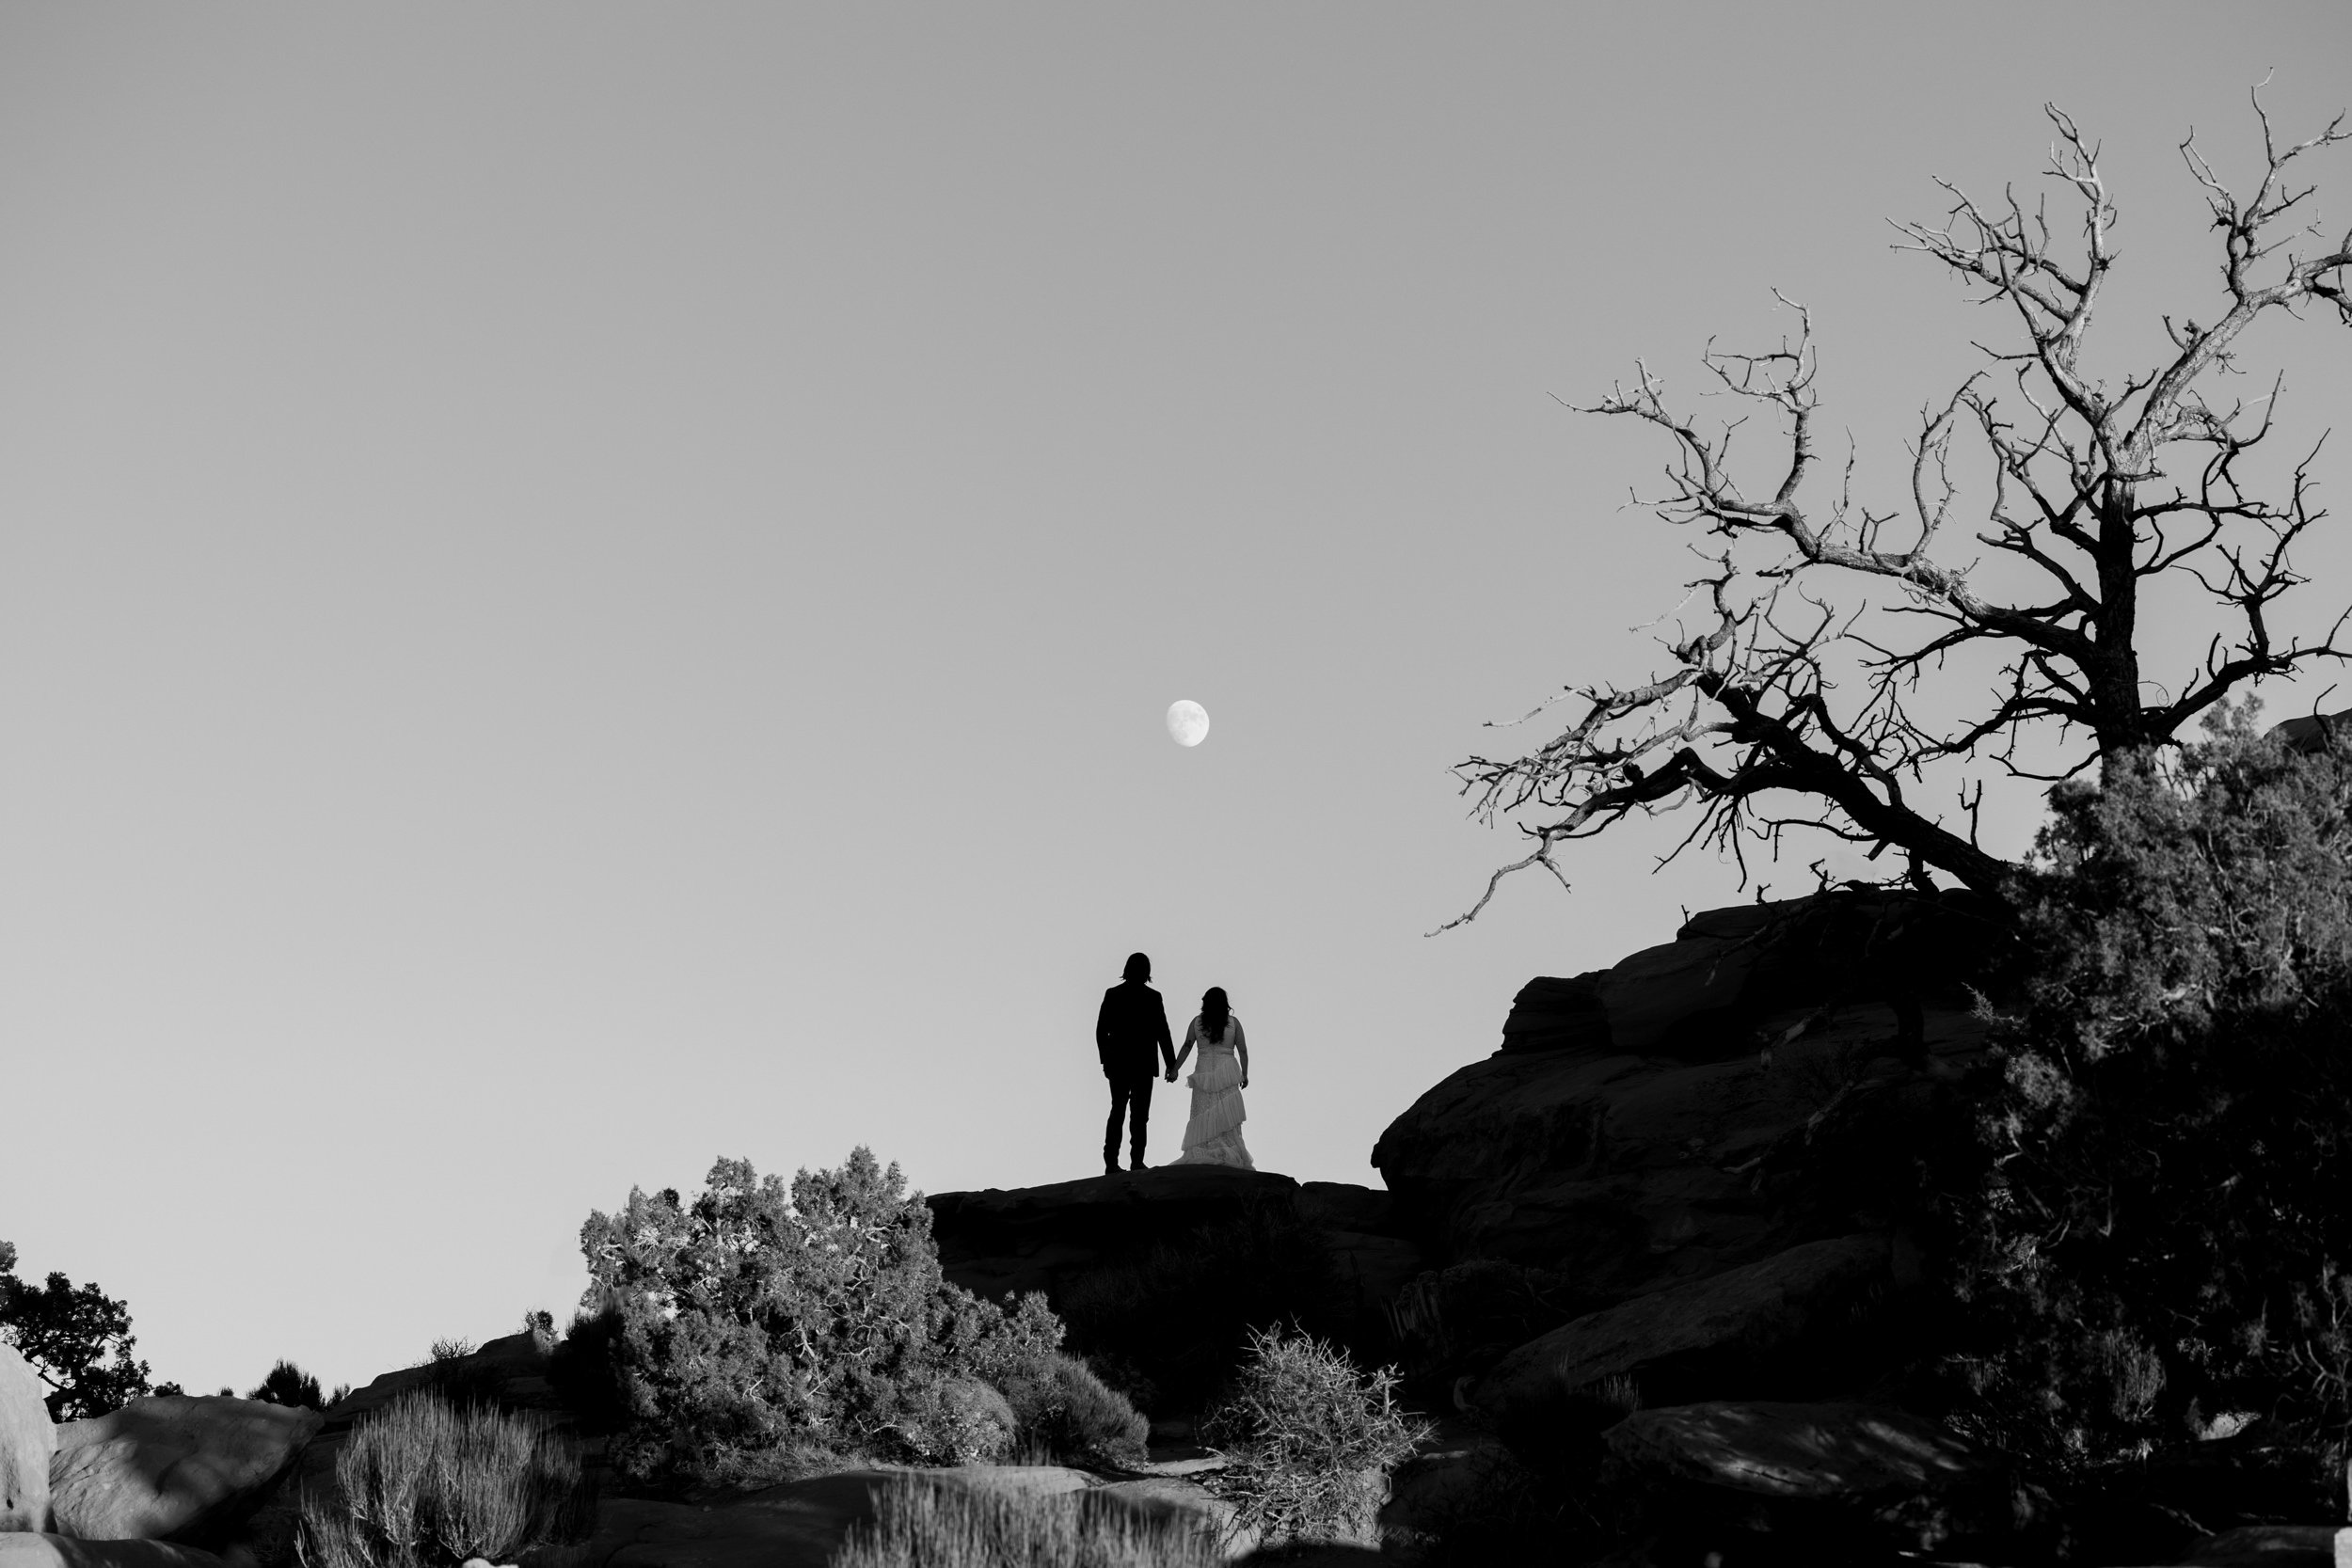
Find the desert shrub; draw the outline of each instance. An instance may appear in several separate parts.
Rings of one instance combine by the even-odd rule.
[[[293,1407],[323,1410],[326,1402],[317,1379],[291,1360],[279,1359],[260,1385],[246,1395],[246,1399]]]
[[[1005,1393],[1015,1418],[1015,1450],[1036,1462],[1114,1467],[1137,1464],[1146,1457],[1150,1423],[1124,1396],[1108,1386],[1085,1361],[1049,1347],[1044,1354],[1001,1359],[980,1373]],[[1023,1303],[1044,1313],[1043,1297],[1033,1294]]]
[[[1152,1408],[1169,1413],[1196,1410],[1239,1366],[1254,1331],[1289,1322],[1329,1332],[1340,1324],[1339,1280],[1324,1235],[1286,1204],[1259,1203],[1235,1219],[1201,1227],[1088,1274],[1060,1293],[1058,1304],[1073,1346]]]
[[[833,1561],[834,1568],[1214,1568],[1223,1560],[1213,1537],[1205,1531],[1081,1494],[1049,1497],[940,1485],[910,1476],[879,1492],[874,1520],[854,1529]]]
[[[1253,1332],[1247,1360],[1232,1386],[1202,1422],[1203,1437],[1228,1459],[1218,1490],[1237,1505],[1236,1525],[1268,1543],[1331,1538],[1371,1544],[1378,1540],[1376,1515],[1386,1494],[1388,1474],[1428,1434],[1428,1425],[1399,1409],[1391,1370],[1361,1371],[1343,1351],[1322,1340],[1277,1329]]]
[[[38,1287],[15,1275],[16,1248],[0,1241],[0,1338],[17,1349],[52,1390],[44,1398],[53,1420],[67,1421],[108,1413],[134,1399],[152,1393],[178,1393],[178,1385],[151,1386],[149,1365],[133,1357],[135,1342],[126,1304],[106,1296],[94,1281],[76,1288],[64,1274],[54,1272]]]
[[[1040,1300],[1007,1312],[943,1281],[926,1204],[905,1193],[902,1177],[861,1148],[839,1169],[761,1179],[745,1161],[720,1160],[696,1199],[634,1191],[620,1214],[594,1213],[581,1230],[592,1279],[587,1329],[576,1324],[573,1338],[599,1338],[619,1411],[609,1453],[621,1475],[638,1484],[738,1485],[790,1474],[819,1455],[942,1464],[997,1458],[1013,1445],[1016,1416],[990,1381],[1019,1383],[1058,1342],[1060,1326]],[[595,1380],[577,1359],[562,1375],[576,1391]]]
[[[2003,1079],[1982,1117],[1983,1176],[1958,1195],[1958,1289],[1977,1310],[1976,1339],[1957,1354],[1965,1421],[2006,1444],[2062,1464],[2100,1461],[2216,1432],[2249,1414],[2340,1425],[2352,1411],[2352,1129],[2343,1109],[2352,1098],[2352,752],[2300,754],[2261,736],[2240,713],[2168,762],[2112,766],[2100,786],[2061,788],[2020,899],[2026,948],[2039,957],[2021,1009],[1999,1029]]]
[[[359,1425],[336,1461],[332,1491],[304,1497],[295,1538],[302,1568],[452,1568],[474,1557],[508,1563],[531,1548],[582,1543],[595,1528],[595,1497],[569,1445],[540,1423],[494,1410],[454,1408],[428,1392],[405,1394]]]

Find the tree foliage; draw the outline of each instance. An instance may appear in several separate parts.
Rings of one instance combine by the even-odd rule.
[[[328,1402],[317,1378],[290,1360],[279,1359],[260,1385],[246,1393],[246,1399],[292,1407],[323,1410]]]
[[[53,1420],[66,1421],[104,1414],[151,1392],[177,1392],[176,1386],[151,1387],[148,1363],[135,1359],[135,1342],[126,1304],[106,1296],[94,1281],[76,1288],[65,1274],[52,1272],[39,1287],[19,1278],[13,1272],[17,1259],[15,1246],[0,1241],[0,1336],[13,1345],[52,1390],[45,1398]]]
[[[943,1281],[925,1202],[906,1194],[901,1174],[859,1148],[839,1169],[761,1178],[746,1161],[720,1159],[696,1198],[635,1191],[618,1214],[593,1213],[580,1233],[593,1282],[585,1306],[601,1320],[584,1337],[606,1339],[620,1413],[612,1452],[622,1472],[641,1481],[722,1483],[758,1477],[811,1449],[933,1464],[997,1457],[1012,1442],[1021,1417],[999,1389],[1051,1390],[1062,1382],[1053,1365],[1062,1328],[1038,1294],[1007,1312]]]
[[[1792,828],[1851,843],[1923,885],[1936,873],[1999,896],[2013,867],[1979,845],[1966,762],[1983,757],[2026,777],[2054,778],[2163,743],[2249,682],[2345,656],[2334,634],[2299,638],[2279,625],[2278,601],[2298,583],[2291,548],[2317,520],[2308,454],[2277,483],[2254,473],[2251,456],[2271,434],[2277,384],[2239,400],[2222,389],[2257,319],[2315,306],[2352,325],[2352,230],[2332,241],[2307,218],[2299,159],[2352,136],[2341,118],[2314,137],[2280,146],[2257,99],[2264,163],[2249,195],[2234,195],[2190,139],[2180,150],[2219,235],[2221,298],[2210,323],[2163,316],[2169,348],[2151,364],[2109,379],[2085,357],[2113,269],[2117,214],[2093,144],[2055,106],[2050,172],[2076,222],[2015,199],[1985,204],[1947,184],[1953,204],[1941,225],[1901,225],[1906,247],[1925,254],[2007,317],[2015,336],[1920,421],[1903,502],[1874,508],[1855,495],[1855,463],[1824,473],[1818,364],[1808,311],[1794,336],[1757,355],[1708,350],[1703,363],[1713,390],[1780,431],[1778,450],[1756,464],[1732,448],[1743,418],[1709,426],[1678,412],[1648,366],[1586,412],[1631,420],[1662,433],[1673,453],[1657,515],[1699,535],[1706,566],[1666,643],[1666,666],[1640,682],[1566,687],[1574,722],[1523,756],[1469,758],[1456,769],[1481,820],[1515,819],[1533,845],[1454,926],[1477,915],[1504,874],[1539,864],[1564,879],[1553,851],[1638,813],[1694,805],[1688,843],[1777,852]],[[2159,583],[2204,594],[2223,629],[2180,662],[2154,658],[2145,635]],[[1982,546],[2018,591],[2005,594],[1961,553]]]
[[[1963,1357],[1975,1419],[2009,1443],[2059,1461],[2106,1458],[2225,1429],[2249,1416],[2339,1425],[2352,1417],[2352,1133],[2344,1111],[2352,1101],[2352,750],[2339,743],[2306,754],[2255,733],[2242,709],[2162,766],[2148,758],[2112,763],[2100,784],[2062,787],[2020,895],[2026,946],[2041,958],[2019,1012],[2001,1026],[2004,1081],[1983,1115],[1987,1179],[1961,1196],[1959,1288],[1979,1310],[1983,1341]]]

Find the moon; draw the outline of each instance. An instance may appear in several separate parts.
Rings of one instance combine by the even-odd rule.
[[[1199,745],[1205,737],[1210,728],[1210,717],[1200,705],[1188,699],[1181,699],[1171,705],[1166,713],[1166,724],[1170,736],[1178,744],[1188,748]]]

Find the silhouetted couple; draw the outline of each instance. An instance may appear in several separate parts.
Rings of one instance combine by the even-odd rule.
[[[1254,1167],[1240,1131],[1246,1117],[1241,1092],[1248,1085],[1248,1055],[1242,1026],[1221,988],[1211,988],[1202,997],[1201,1011],[1189,1024],[1181,1052],[1173,1046],[1162,998],[1150,985],[1151,967],[1148,956],[1136,952],[1126,960],[1122,983],[1106,990],[1096,1027],[1098,1052],[1112,1101],[1104,1150],[1105,1174],[1118,1174],[1118,1143],[1122,1122],[1130,1128],[1130,1169],[1142,1170],[1153,1080],[1165,1064],[1165,1081],[1173,1084],[1185,1059],[1198,1048],[1200,1058],[1191,1079],[1192,1106],[1178,1164]]]

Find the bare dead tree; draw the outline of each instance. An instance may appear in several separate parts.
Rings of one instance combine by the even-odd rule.
[[[2257,317],[2318,303],[2352,325],[2352,230],[2331,242],[2297,212],[2312,190],[2293,182],[2296,160],[2352,136],[2343,115],[2309,140],[2280,146],[2256,91],[2265,167],[2250,198],[2233,196],[2188,137],[2180,150],[2219,231],[2228,307],[2211,325],[2164,317],[2170,356],[2114,387],[2086,372],[2081,355],[2112,267],[2115,214],[2094,147],[2055,105],[2049,175],[2082,210],[2079,241],[2055,240],[2046,200],[2029,212],[2011,192],[1990,207],[1941,181],[1953,204],[1941,226],[1899,225],[1904,249],[1922,251],[2011,313],[2024,337],[1921,417],[1906,507],[1876,512],[1854,502],[1852,460],[1834,492],[1817,502],[1817,367],[1810,315],[1798,306],[1799,332],[1766,354],[1705,353],[1720,389],[1771,411],[1787,441],[1762,489],[1741,484],[1730,464],[1735,421],[1709,432],[1669,409],[1662,382],[1646,367],[1586,412],[1634,419],[1664,431],[1675,451],[1657,515],[1707,533],[1709,568],[1684,602],[1707,607],[1668,643],[1668,664],[1643,685],[1565,687],[1581,716],[1537,750],[1505,761],[1476,755],[1455,768],[1478,819],[1512,818],[1534,844],[1528,856],[1493,873],[1478,903],[1438,931],[1473,920],[1506,875],[1539,864],[1565,883],[1553,851],[1638,813],[1694,807],[1697,820],[1680,845],[1777,851],[1790,830],[1817,831],[1880,854],[1895,849],[1902,879],[1928,887],[1935,871],[1998,898],[2012,866],[1981,847],[1976,826],[1983,779],[1962,784],[1952,824],[1918,798],[1937,763],[1986,761],[2022,778],[2051,779],[2171,740],[2186,722],[2247,683],[2346,655],[2336,626],[2317,641],[2283,635],[2271,623],[2274,603],[2298,583],[2290,548],[2316,522],[2307,454],[2280,499],[2241,485],[2240,467],[2271,430],[2277,384],[2252,405],[2207,397],[2208,383],[2235,370],[2232,348]],[[2140,610],[2151,578],[2193,578],[2228,624],[2165,702],[2144,701]],[[2018,562],[2033,591],[2013,601],[1979,591],[1969,567],[1941,559],[1962,500],[1952,448],[1962,431],[1982,444],[1992,478],[1973,539]],[[1993,669],[1981,714],[1947,724],[1918,721],[1913,700],[1924,674]],[[2063,763],[2035,770],[2027,733],[2055,735]]]

